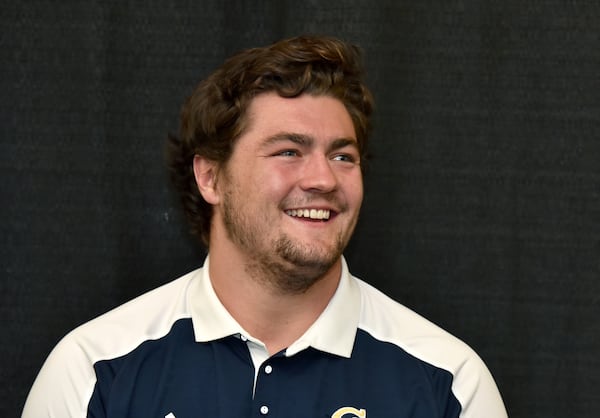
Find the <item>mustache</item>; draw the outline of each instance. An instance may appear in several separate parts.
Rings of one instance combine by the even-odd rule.
[[[281,202],[280,207],[282,210],[286,209],[311,207],[326,208],[334,211],[335,212],[341,212],[348,209],[348,203],[344,200],[340,198],[337,194],[333,193],[324,194],[320,193],[310,193],[303,196],[288,197]]]

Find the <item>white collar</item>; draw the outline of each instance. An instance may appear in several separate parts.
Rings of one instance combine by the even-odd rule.
[[[334,295],[325,309],[309,329],[286,350],[286,355],[291,356],[309,347],[343,357],[350,357],[354,343],[360,315],[361,301],[359,285],[349,272],[345,259],[342,256],[342,268],[340,282]],[[240,335],[262,345],[260,341],[254,338],[232,317],[219,300],[212,286],[209,275],[209,257],[207,257],[203,266],[191,282],[191,288],[188,294],[188,303],[191,307],[193,324],[196,341],[201,342],[211,341],[233,335]]]

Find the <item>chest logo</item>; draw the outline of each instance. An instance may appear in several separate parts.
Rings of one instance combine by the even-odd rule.
[[[351,417],[345,417],[348,418],[366,418],[366,410],[364,409],[359,409],[361,410],[351,407],[344,407],[340,408],[331,415],[331,418],[341,418],[351,413]]]

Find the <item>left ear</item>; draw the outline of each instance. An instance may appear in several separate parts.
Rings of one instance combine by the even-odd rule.
[[[217,163],[199,155],[194,155],[193,166],[195,179],[200,193],[203,196],[204,200],[210,204],[215,205],[219,203],[219,196],[216,189],[217,167],[218,169]]]

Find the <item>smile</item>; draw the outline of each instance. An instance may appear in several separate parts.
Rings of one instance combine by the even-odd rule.
[[[317,220],[328,220],[330,217],[330,210],[324,209],[292,209],[284,211],[286,214],[293,217],[314,219]]]

